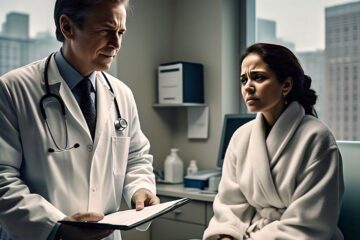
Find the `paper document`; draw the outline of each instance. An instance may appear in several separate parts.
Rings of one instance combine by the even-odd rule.
[[[114,229],[127,230],[138,226],[166,213],[183,205],[189,202],[191,200],[187,198],[183,198],[181,199],[163,203],[157,205],[145,207],[143,210],[137,211],[135,209],[123,211],[116,212],[105,216],[104,219],[98,222],[71,221],[59,221],[60,223],[74,225],[79,226],[101,228],[110,229]]]

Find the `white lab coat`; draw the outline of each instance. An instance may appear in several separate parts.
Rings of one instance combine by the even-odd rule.
[[[131,90],[119,80],[109,75],[108,78],[114,90],[122,117],[126,119],[129,125],[124,132],[115,131],[114,120],[118,117],[115,109],[114,98],[101,74],[97,73],[96,85],[97,111],[97,120],[95,138],[93,142],[85,120],[71,91],[60,75],[53,56],[48,71],[50,90],[63,99],[66,109],[69,138],[69,146],[79,142],[80,147],[69,151],[49,153],[47,148],[55,148],[40,112],[39,104],[41,97],[45,94],[44,75],[45,59],[31,64],[4,75],[0,78],[0,224],[16,239],[46,239],[57,221],[77,212],[97,212],[106,214],[119,210],[122,194],[129,205],[133,194],[140,188],[145,188],[155,193],[155,183],[152,165],[152,156],[148,154],[150,145],[140,128],[136,105]],[[57,143],[64,147],[65,137],[64,118],[57,103],[50,99],[45,103],[48,122]],[[113,239],[120,239],[120,234],[116,232]]]
[[[282,114],[273,127],[266,138],[264,116],[259,113],[256,119],[240,127],[234,134],[229,144],[224,161],[223,172],[219,190],[214,202],[214,216],[204,234],[203,239],[216,239],[216,235],[223,234],[232,235],[235,239],[270,240],[280,239],[295,240],[320,240],[331,239],[335,240],[344,239],[337,225],[342,196],[344,188],[341,157],[334,138],[331,133],[323,123],[314,117],[304,114],[304,110],[300,104],[293,101]]]

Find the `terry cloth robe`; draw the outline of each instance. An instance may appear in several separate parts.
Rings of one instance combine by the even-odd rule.
[[[344,187],[341,156],[333,136],[326,126],[320,120],[305,114],[303,107],[298,102],[292,102],[282,114],[272,128],[268,136],[266,138],[266,123],[263,115],[259,112],[256,119],[240,127],[234,134],[229,144],[225,157],[219,191],[214,201],[214,216],[204,234],[203,239],[217,239],[218,234],[227,234],[238,240],[248,239],[259,240],[313,240],[344,239],[337,225]]]

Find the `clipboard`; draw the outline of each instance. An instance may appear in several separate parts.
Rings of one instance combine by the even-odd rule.
[[[129,230],[133,228],[137,227],[158,217],[165,214],[190,202],[191,200],[187,198],[180,199],[151,206],[145,207],[143,210],[137,211],[134,209],[123,211],[116,212],[105,216],[102,220],[98,222],[77,221],[73,221],[61,220],[57,222],[64,224],[80,227],[93,228],[103,229],[122,230]]]

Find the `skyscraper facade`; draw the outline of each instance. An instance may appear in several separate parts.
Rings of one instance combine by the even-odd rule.
[[[5,73],[11,70],[27,64],[29,63],[30,56],[29,47],[31,40],[29,39],[21,39],[11,38],[3,36],[0,36],[0,76]]]
[[[315,106],[316,111],[321,119],[327,121],[324,117],[324,104],[325,98],[324,85],[325,81],[324,76],[325,68],[324,70],[325,64],[325,54],[324,50],[316,50],[318,51],[300,52],[296,52],[296,56],[297,56],[304,70],[305,74],[311,77],[312,81],[311,88],[315,90],[318,96],[318,100]]]
[[[22,13],[13,12],[6,14],[6,21],[3,25],[3,31],[2,29],[3,34],[7,36],[12,38],[23,39],[28,39],[29,37],[29,16],[30,15]]]
[[[276,21],[258,18],[257,17],[256,24],[257,24],[256,29],[256,42],[272,43],[282,45],[294,51],[295,49],[295,44],[291,42],[282,39],[278,37],[276,32],[277,26],[277,25]]]
[[[29,16],[28,14],[12,12],[6,15],[6,20],[3,24],[2,30],[0,34],[0,76],[9,71],[25,65],[33,61],[46,57],[50,53],[59,49],[61,44],[49,33],[40,33],[34,38],[30,38],[29,33]]]
[[[30,57],[30,50],[29,45],[31,44],[31,40],[29,37],[29,15],[26,14],[16,13],[13,12],[6,15],[6,20],[3,26],[2,31],[0,35],[0,75],[1,75],[12,69],[22,66],[29,63]]]
[[[360,57],[359,53],[360,45],[360,2],[355,2],[326,8],[325,11],[326,22],[325,37],[325,52],[326,56],[325,63],[326,95],[325,107],[326,119],[336,136],[340,140],[360,140],[360,113],[359,109],[360,103],[360,85],[359,81],[360,69]]]

